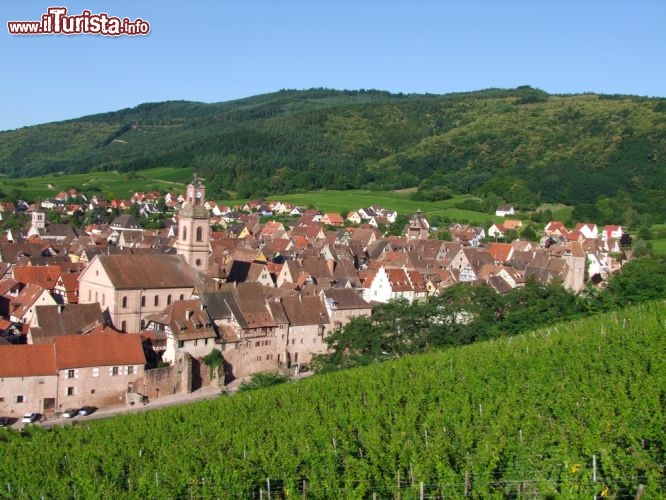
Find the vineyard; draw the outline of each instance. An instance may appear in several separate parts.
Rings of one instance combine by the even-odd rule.
[[[241,393],[202,403],[47,430],[32,427],[22,434],[10,431],[0,434],[4,465],[0,470],[0,496],[11,498],[287,498],[444,498],[470,496],[476,498],[592,498],[595,494],[633,499],[640,490],[646,499],[666,496],[665,446],[666,360],[666,307],[661,300],[590,318],[552,325],[530,333],[313,377],[293,383]]]

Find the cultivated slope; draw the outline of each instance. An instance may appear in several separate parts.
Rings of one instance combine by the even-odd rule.
[[[259,498],[259,490],[270,486],[273,498],[305,494],[307,498],[369,498],[374,492],[380,497],[417,496],[422,487],[426,496],[459,497],[468,494],[478,498],[515,496],[579,498],[602,494],[633,497],[642,484],[648,499],[665,495],[664,439],[666,371],[665,306],[662,301],[556,326],[524,335],[302,380],[297,383],[237,395],[195,405],[83,424],[79,427],[0,436],[0,446],[9,467],[0,468],[0,483],[16,497],[146,497],[208,497]]]

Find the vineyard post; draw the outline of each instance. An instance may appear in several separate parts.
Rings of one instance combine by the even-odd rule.
[[[270,500],[271,496],[270,478],[267,478],[266,480],[267,486],[267,490],[268,500]]]
[[[400,500],[401,497],[400,492],[401,487],[400,474],[400,469],[398,469],[397,474],[397,497],[396,495],[397,500]]]
[[[419,498],[420,500],[424,500],[424,483],[422,482],[420,482],[420,489]]]
[[[469,490],[471,486],[470,481],[470,479],[469,470],[466,470],[465,474],[464,491],[464,495],[465,497],[469,496]]]
[[[159,489],[159,480],[158,473],[156,470],[155,474],[156,488]]]
[[[593,482],[597,483],[597,472],[596,455],[593,455],[592,459],[593,461]]]
[[[638,488],[637,492],[635,496],[635,500],[641,500],[642,497],[644,492],[645,486],[644,484],[640,484],[638,487]]]

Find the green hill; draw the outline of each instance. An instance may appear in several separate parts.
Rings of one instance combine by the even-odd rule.
[[[627,209],[652,217],[654,222],[664,222],[666,209],[661,199],[666,185],[666,99],[600,95],[553,95],[528,87],[507,90],[493,89],[475,92],[443,95],[392,94],[380,91],[289,90],[223,103],[167,102],[145,104],[128,109],[0,133],[0,171],[13,176],[112,170],[127,171],[158,166],[188,166],[205,176],[213,196],[227,189],[243,197],[321,189],[394,189],[419,186],[425,197],[436,195],[443,185],[458,194],[492,195],[526,209],[545,201],[586,207],[581,214],[601,222],[635,218]]]
[[[604,494],[631,499],[644,487],[644,498],[662,498],[666,493],[664,423],[666,419],[665,304],[659,301],[573,322],[557,324],[526,334],[326,375],[192,405],[49,430],[31,429],[23,435],[11,431],[0,435],[0,447],[8,466],[0,468],[0,483],[11,498],[67,497],[148,498],[261,498],[270,486],[271,498],[301,497],[312,498],[416,498],[422,490],[426,497],[523,498],[581,498]]]

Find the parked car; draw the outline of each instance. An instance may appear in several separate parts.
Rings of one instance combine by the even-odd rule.
[[[79,409],[69,408],[71,409],[66,409],[62,414],[62,418],[72,418],[78,415],[79,413]]]
[[[11,425],[12,425],[13,421],[14,420],[8,417],[0,417],[0,427],[7,427]]]
[[[88,406],[84,406],[79,409],[78,414],[78,415],[82,416],[86,416],[92,414],[97,409],[96,407]]]
[[[35,413],[31,412],[25,414],[22,419],[22,423],[26,424],[27,423],[33,423],[38,421],[40,417],[40,413]]]

